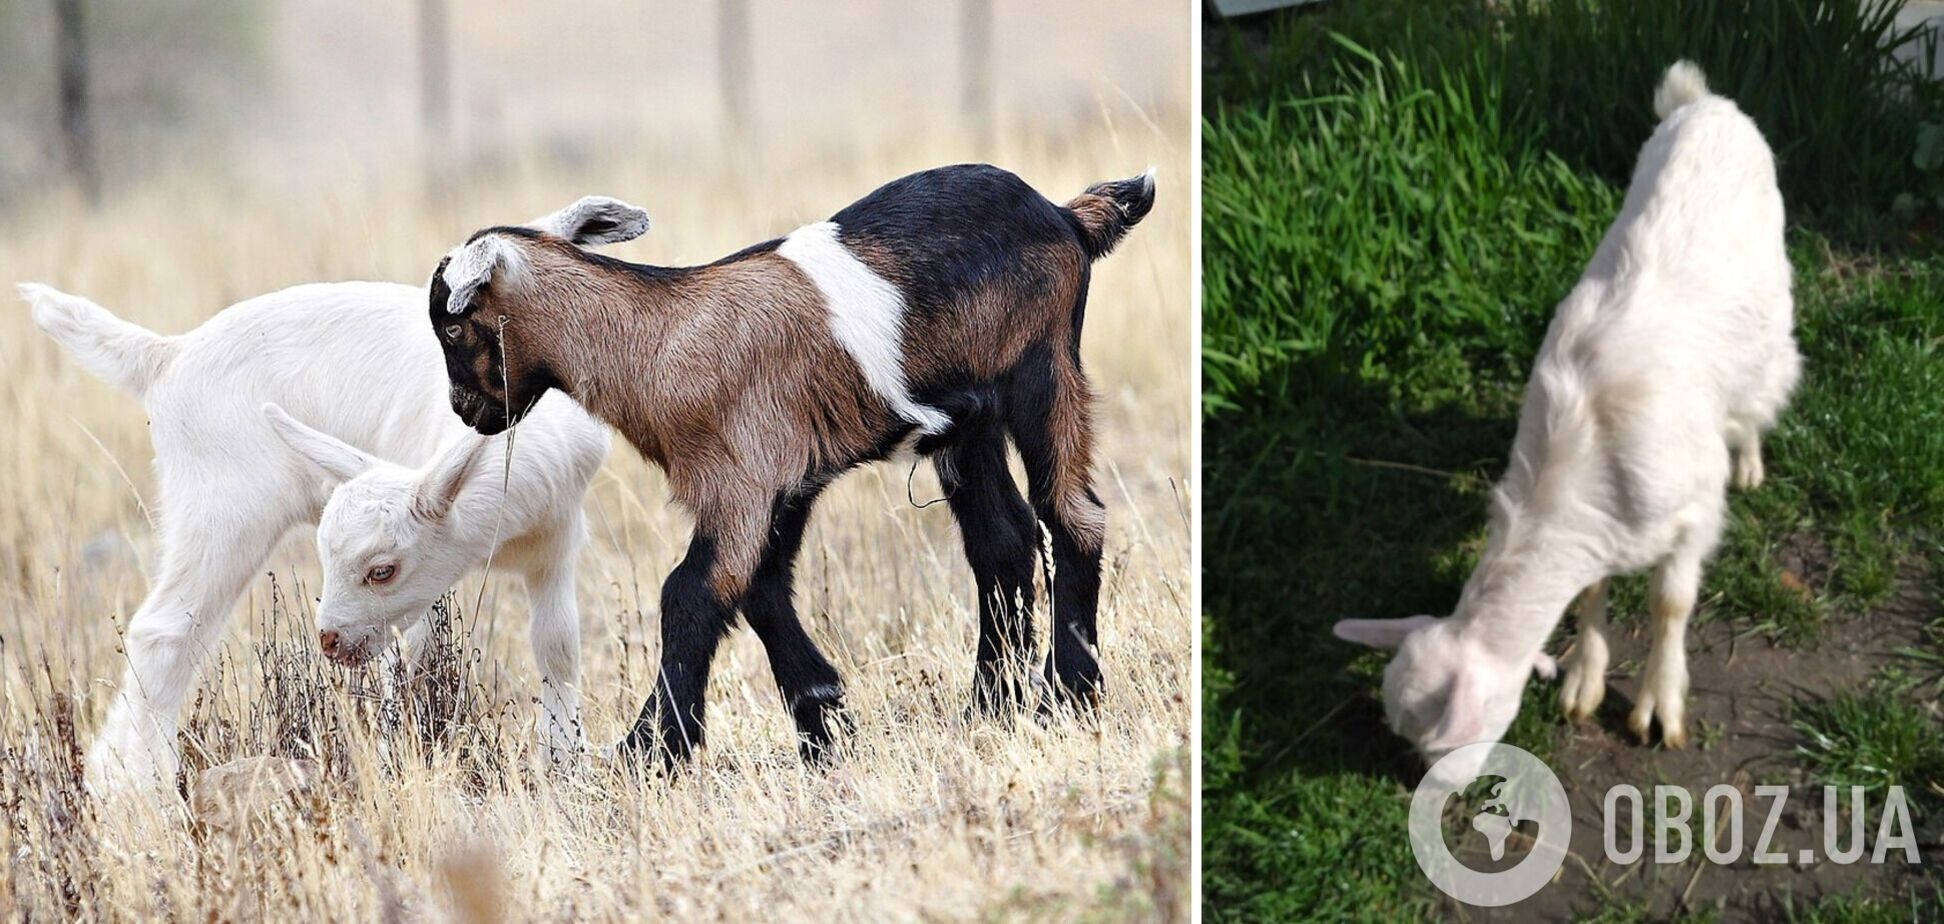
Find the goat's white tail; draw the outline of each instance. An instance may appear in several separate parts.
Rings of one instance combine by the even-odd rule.
[[[89,372],[138,396],[144,394],[172,354],[171,339],[122,319],[89,300],[38,283],[23,283],[17,287],[21,297],[31,305],[34,322],[68,351]]]
[[[1659,119],[1665,119],[1682,106],[1712,95],[1701,69],[1691,61],[1681,59],[1669,67],[1654,96],[1654,109]]]

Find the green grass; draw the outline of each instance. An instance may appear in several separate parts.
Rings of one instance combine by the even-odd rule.
[[[1584,180],[1509,130],[1475,94],[1492,91],[1487,77],[1426,76],[1406,61],[1386,61],[1345,42],[1352,56],[1338,64],[1346,92],[1282,99],[1261,108],[1217,111],[1204,129],[1204,396],[1207,410],[1224,410],[1241,393],[1309,394],[1367,388],[1429,400],[1475,400],[1472,383],[1509,373],[1529,359],[1534,340],[1529,324],[1573,276],[1569,260],[1592,249],[1603,229],[1585,216],[1611,213],[1619,202],[1610,186]]]
[[[1330,638],[1335,619],[1448,612],[1484,539],[1486,489],[1502,470],[1526,370],[1549,317],[1617,210],[1621,188],[1591,163],[1591,151],[1558,149],[1548,132],[1506,116],[1502,73],[1489,54],[1451,38],[1416,39],[1437,17],[1490,33],[1459,13],[1411,12],[1374,2],[1349,15],[1359,38],[1388,22],[1401,52],[1316,36],[1336,15],[1289,17],[1269,31],[1270,51],[1248,51],[1277,81],[1216,61],[1204,139],[1204,479],[1204,907],[1210,920],[1391,920],[1428,915],[1436,905],[1401,835],[1409,791],[1422,771],[1405,743],[1385,731],[1377,691],[1382,658]],[[1944,257],[1932,251],[1860,251],[1843,218],[1791,228],[1804,384],[1768,444],[1769,483],[1731,498],[1729,531],[1704,583],[1699,620],[1724,620],[1784,644],[1814,647],[1831,617],[1890,604],[1923,581],[1932,614],[1944,607]],[[1809,702],[1797,718],[1850,733],[1798,758],[1814,775],[1867,765],[1874,747],[1904,773],[1921,773],[1927,751],[1896,736],[1940,735],[1937,715],[1909,709],[1866,720]],[[1533,684],[1508,740],[1546,757],[1561,736],[1554,685]],[[1914,904],[1828,901],[1789,906],[1805,922],[1912,918]],[[1944,689],[1944,650],[1933,641],[1912,653],[1910,699]],[[1616,586],[1615,619],[1624,624],[1643,612],[1643,579]],[[1784,563],[1805,553],[1826,579],[1809,595]],[[1640,911],[1623,900],[1599,910],[1605,920],[1633,920]],[[1646,114],[1651,84],[1624,104]],[[1944,914],[1930,897],[1921,912]]]
[[[1791,723],[1806,739],[1798,748],[1804,762],[1823,783],[1841,786],[1862,786],[1880,808],[1882,796],[1893,786],[1902,786],[1908,799],[1919,805],[1934,805],[1941,795],[1930,788],[1944,780],[1944,729],[1938,722],[1936,701],[1912,695],[1912,683],[1902,678],[1891,678],[1862,693],[1845,693],[1823,700],[1796,704]]]
[[[1937,184],[1913,160],[1923,122],[1943,122],[1944,94],[1913,62],[1932,60],[1937,39],[1927,31],[1896,27],[1901,0],[1702,0],[1680,3],[1616,3],[1599,0],[1453,0],[1439,3],[1364,0],[1287,13],[1270,20],[1253,43],[1236,31],[1227,36],[1227,52],[1209,67],[1205,92],[1219,108],[1257,110],[1266,99],[1332,84],[1346,52],[1329,35],[1342,34],[1363,47],[1380,47],[1426,73],[1440,71],[1492,98],[1495,117],[1516,137],[1534,136],[1576,169],[1624,186],[1641,143],[1655,123],[1650,98],[1667,66],[1683,57],[1701,64],[1715,90],[1731,97],[1764,128],[1778,154],[1781,185],[1793,209],[1849,239],[1884,240],[1908,233],[1902,222],[1881,222],[1900,194],[1934,193]]]

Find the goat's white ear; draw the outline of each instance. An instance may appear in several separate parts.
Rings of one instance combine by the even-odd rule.
[[[444,518],[449,512],[483,455],[490,438],[469,432],[447,449],[418,485],[414,498],[414,511],[424,519],[435,521]]]
[[[377,462],[372,456],[338,439],[299,422],[274,403],[266,403],[261,407],[273,431],[298,455],[306,459],[319,470],[338,481],[348,481],[371,469]]]
[[[1445,711],[1438,724],[1420,746],[1427,753],[1445,751],[1474,742],[1483,737],[1485,726],[1485,713],[1482,688],[1470,668],[1461,667],[1454,675],[1447,695]]]
[[[1429,627],[1437,622],[1438,616],[1419,615],[1400,619],[1354,619],[1338,621],[1333,628],[1333,632],[1338,638],[1376,648],[1385,649],[1396,649],[1410,633]]]
[[[514,270],[518,265],[519,253],[498,234],[488,234],[474,240],[451,252],[442,266],[443,280],[449,288],[447,312],[454,315],[464,314],[477,291],[491,282],[497,270]]]
[[[561,210],[533,221],[530,227],[555,235],[581,246],[624,242],[639,237],[650,228],[649,217],[645,210],[613,198],[601,196],[587,196]]]

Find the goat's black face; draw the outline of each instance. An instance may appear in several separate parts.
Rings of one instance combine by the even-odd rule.
[[[480,286],[460,314],[449,312],[450,289],[443,278],[446,263],[442,261],[429,286],[429,310],[431,322],[442,349],[449,381],[451,408],[465,423],[483,435],[495,435],[518,423],[554,383],[544,366],[513,361],[524,353],[507,343],[511,319],[495,307],[491,286]]]

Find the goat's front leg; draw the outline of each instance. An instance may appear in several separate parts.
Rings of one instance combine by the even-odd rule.
[[[842,678],[803,629],[793,604],[793,567],[815,498],[815,493],[781,497],[774,506],[773,520],[761,561],[745,596],[743,612],[764,646],[778,688],[796,726],[800,754],[806,763],[820,764],[829,759],[839,734],[847,734],[855,726],[843,702]]]
[[[1636,701],[1629,718],[1629,727],[1643,743],[1648,742],[1653,720],[1660,722],[1663,742],[1670,748],[1683,748],[1688,740],[1684,722],[1685,698],[1689,687],[1685,663],[1685,629],[1697,598],[1702,556],[1682,550],[1662,562],[1653,573],[1651,591],[1653,640]]]
[[[661,658],[658,679],[622,748],[631,753],[659,753],[665,768],[672,770],[704,743],[704,702],[710,667],[718,646],[730,629],[736,598],[747,582],[736,576],[738,563],[747,568],[749,537],[736,533],[728,535],[705,520],[700,520],[685,557],[664,582],[661,598]]]
[[[568,542],[566,551],[541,563],[524,576],[532,609],[530,641],[540,678],[538,730],[550,766],[570,765],[583,759],[586,749],[585,733],[580,718],[578,696],[580,629],[574,586],[574,545]]]
[[[1578,616],[1578,635],[1571,655],[1567,660],[1560,692],[1561,709],[1569,720],[1579,721],[1589,718],[1596,712],[1604,697],[1606,672],[1610,656],[1607,637],[1608,615],[1608,581],[1602,578],[1586,588],[1579,598],[1576,608]]]

